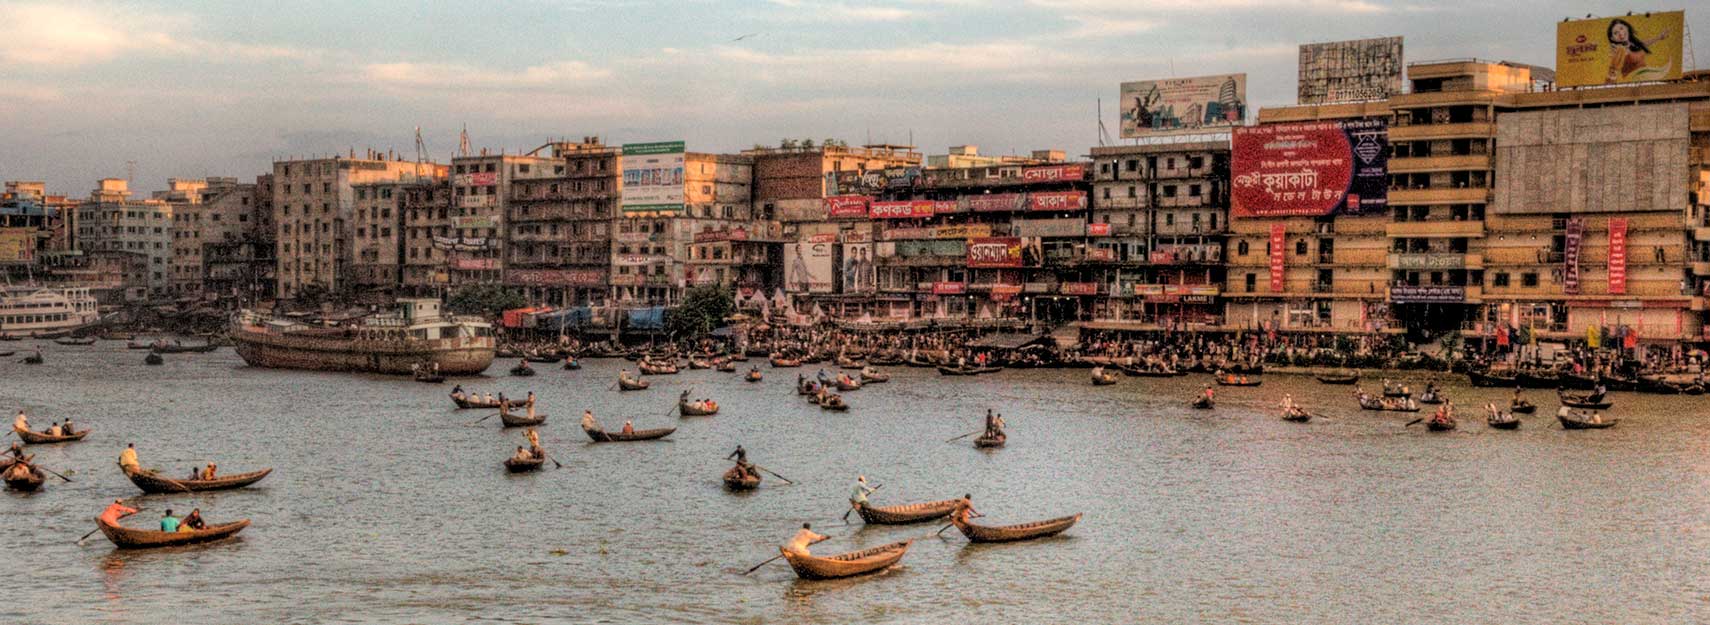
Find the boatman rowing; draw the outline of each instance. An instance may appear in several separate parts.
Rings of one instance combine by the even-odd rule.
[[[801,529],[781,548],[785,552],[802,556],[811,555],[808,549],[810,545],[830,539],[830,537],[812,532],[810,523],[804,523]]]
[[[134,443],[129,443],[126,449],[122,451],[118,462],[122,469],[127,472],[140,472],[140,465],[138,459],[137,453],[134,448]]]

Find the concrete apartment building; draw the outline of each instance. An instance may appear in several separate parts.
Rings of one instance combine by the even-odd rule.
[[[491,154],[484,150],[479,155],[455,157],[452,161],[450,175],[452,200],[446,223],[439,224],[442,240],[435,242],[443,256],[449,286],[456,287],[472,284],[501,284],[508,229],[506,223],[513,182],[521,180],[540,179],[565,175],[564,162],[555,158],[531,154],[517,155]],[[456,238],[456,243],[445,242],[444,238]]]
[[[221,235],[203,241],[201,247],[203,285],[204,297],[218,297],[221,301],[245,305],[272,297],[275,290],[276,261],[274,257],[276,228],[272,220],[274,213],[272,205],[273,187],[271,175],[260,175],[253,184],[238,185],[249,189],[247,195],[239,190],[216,196],[206,203]]]
[[[451,279],[447,265],[461,238],[452,236],[453,206],[452,188],[448,177],[429,181],[421,181],[404,189],[402,244],[404,248],[402,275],[402,289],[413,296],[444,296]],[[474,242],[469,242],[470,251],[476,250]]]
[[[738,227],[757,228],[752,205],[754,172],[752,157],[688,152],[683,155],[683,207],[680,213],[625,210],[616,220],[610,278],[614,301],[627,305],[673,305],[680,301],[684,290],[693,283],[722,283],[733,276],[721,267],[706,267],[711,273],[699,277],[690,275],[691,250],[696,233],[731,230]]]
[[[512,184],[506,218],[508,242],[504,279],[507,286],[521,290],[530,302],[559,306],[599,306],[606,303],[610,295],[614,222],[617,216],[621,189],[621,149],[603,144],[598,137],[585,137],[579,142],[559,142],[551,145],[555,159],[553,176],[518,180]]]
[[[214,177],[205,179],[168,179],[168,190],[155,192],[152,198],[167,202],[173,208],[171,234],[170,291],[175,298],[200,298],[203,291],[203,240],[216,241],[235,236],[239,229],[237,225],[215,220],[209,204],[214,198],[237,189],[240,185],[235,178]],[[252,202],[246,195],[241,203],[246,207]],[[253,186],[244,190],[253,193]]]
[[[167,296],[172,284],[170,277],[173,207],[165,201],[157,199],[132,199],[126,179],[105,178],[76,209],[76,239],[80,249],[89,254],[117,255],[122,254],[137,257],[138,262],[129,266],[141,265],[147,269],[136,273],[143,277],[142,284],[125,286],[137,288],[138,292],[153,296]]]
[[[418,180],[408,181],[388,180],[353,185],[355,200],[354,218],[355,236],[350,278],[359,298],[379,302],[387,301],[397,296],[403,282],[405,200],[412,189],[429,184]]]
[[[1081,262],[1100,269],[1101,296],[1094,301],[1086,327],[1098,329],[1155,329],[1167,327],[1209,327],[1222,325],[1224,304],[1220,297],[1225,279],[1225,237],[1228,231],[1230,147],[1227,141],[1195,142],[1092,147],[1092,213],[1087,229],[1090,243]]]
[[[442,165],[397,160],[381,153],[369,152],[363,159],[353,156],[280,161],[274,163],[272,196],[278,261],[276,296],[284,298],[294,297],[311,285],[332,293],[348,293],[352,287],[348,280],[354,255],[354,185],[390,180],[410,181],[432,177],[444,169]]]

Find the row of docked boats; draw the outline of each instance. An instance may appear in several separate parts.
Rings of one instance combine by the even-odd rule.
[[[1622,391],[1661,394],[1702,395],[1706,389],[1705,383],[1697,378],[1683,379],[1677,376],[1651,375],[1630,376],[1583,374],[1552,368],[1521,367],[1505,369],[1477,368],[1468,370],[1467,375],[1470,383],[1476,387],[1591,390],[1601,386],[1612,391]]]

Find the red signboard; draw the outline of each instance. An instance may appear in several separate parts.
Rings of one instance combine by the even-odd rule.
[[[1286,238],[1284,224],[1272,224],[1270,236],[1270,252],[1269,256],[1270,280],[1270,291],[1276,293],[1284,291],[1284,278]]]
[[[1027,208],[1031,211],[1058,211],[1081,210],[1087,208],[1087,195],[1081,191],[1066,191],[1062,192],[1042,192],[1027,194]]]
[[[1017,211],[1023,208],[1025,196],[1022,194],[989,194],[985,195],[971,195],[963,198],[971,211],[980,212],[1007,211]]]
[[[1059,290],[1061,294],[1070,295],[1096,295],[1098,292],[1098,283],[1094,282],[1065,282],[1060,284]]]
[[[862,195],[843,195],[823,198],[828,217],[835,218],[863,218],[867,216],[870,197]]]
[[[1611,218],[1609,222],[1608,261],[1608,292],[1613,295],[1625,294],[1627,277],[1627,238],[1628,220],[1624,218]]]
[[[496,184],[498,178],[496,172],[479,172],[471,175],[470,180],[471,184],[477,186],[488,186]]]
[[[970,239],[967,244],[967,266],[971,268],[1014,268],[1022,266],[1021,239],[1016,237],[985,237]]]
[[[599,270],[518,269],[514,269],[507,273],[507,283],[525,286],[603,286],[605,282],[605,271]]]
[[[934,282],[932,288],[932,293],[936,295],[958,295],[966,292],[966,284],[963,282]]]
[[[1352,120],[1343,122],[1317,122],[1274,124],[1235,128],[1232,141],[1231,217],[1325,216],[1338,211],[1351,214],[1380,210],[1387,206],[1387,127],[1382,121]]]
[[[935,208],[934,202],[926,200],[917,200],[913,201],[879,201],[871,202],[869,210],[870,216],[875,219],[899,219],[924,218],[933,216]]]
[[[944,214],[961,212],[958,202],[951,200],[937,200],[932,202],[933,210],[934,214]]]
[[[1088,223],[1086,232],[1088,236],[1111,236],[1111,227],[1109,223]]]
[[[1112,248],[1091,247],[1087,249],[1085,257],[1087,261],[1112,262],[1116,260],[1116,250]]]
[[[1083,179],[1085,171],[1084,165],[1079,163],[1036,167],[1030,167],[1022,170],[1022,180],[1029,183],[1042,182],[1069,181],[1078,181]]]
[[[833,243],[838,241],[838,234],[834,232],[832,233],[826,233],[810,234],[805,236],[804,240],[809,243]]]

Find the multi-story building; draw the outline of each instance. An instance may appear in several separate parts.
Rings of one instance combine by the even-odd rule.
[[[175,297],[196,299],[203,296],[205,281],[204,248],[205,244],[237,240],[249,226],[256,202],[254,185],[241,184],[234,178],[210,178],[203,180],[189,180],[173,178],[168,180],[168,190],[154,193],[154,198],[168,203],[173,207],[170,273],[171,291]]]
[[[247,203],[242,194],[226,194],[215,197],[209,202],[213,214],[217,214],[223,231],[220,238],[202,243],[202,292],[236,305],[246,305],[254,301],[271,298],[276,290],[274,274],[276,268],[272,198],[272,175],[261,175],[250,185]]]
[[[518,180],[512,184],[506,219],[509,239],[505,273],[505,285],[521,290],[531,302],[562,306],[603,306],[610,294],[609,274],[612,266],[612,233],[621,191],[621,157],[618,147],[605,145],[596,137],[586,137],[580,143],[564,142],[551,144],[555,159],[553,176]]]
[[[404,291],[415,296],[445,296],[451,280],[448,265],[453,254],[460,245],[472,251],[484,248],[486,242],[484,238],[466,240],[452,234],[454,220],[452,188],[448,177],[401,189],[405,192],[403,210],[403,232],[400,236],[404,247],[402,282]]]
[[[284,298],[295,297],[311,285],[330,293],[349,293],[353,287],[348,281],[354,253],[354,185],[389,180],[409,181],[443,175],[444,165],[396,160],[385,154],[370,152],[365,158],[341,157],[280,161],[274,163],[272,202],[277,235],[277,296]]]
[[[733,282],[734,274],[721,267],[708,267],[710,274],[690,275],[691,250],[696,233],[731,230],[741,227],[766,231],[765,219],[756,219],[752,205],[753,158],[745,155],[725,155],[688,152],[683,155],[683,206],[681,211],[625,210],[616,220],[610,278],[615,302],[631,305],[673,305],[679,301],[686,287],[695,284],[727,284]]]
[[[1219,297],[1224,283],[1224,239],[1228,229],[1230,147],[1227,141],[1191,141],[1102,147],[1093,148],[1092,216],[1086,230],[1091,240],[1080,262],[1099,270],[1100,296],[1094,300],[1089,327],[1100,329],[1148,329],[1193,324],[1197,327],[1222,325],[1223,305]]]
[[[452,204],[447,216],[450,220],[449,229],[439,236],[456,238],[460,241],[445,250],[445,270],[451,287],[473,284],[502,284],[507,232],[506,218],[514,181],[548,178],[565,175],[564,162],[549,156],[491,154],[484,150],[480,155],[454,157],[451,167]]]
[[[125,285],[126,291],[137,287],[150,296],[166,295],[171,286],[169,274],[171,258],[172,228],[172,206],[160,199],[132,200],[126,179],[108,178],[99,181],[99,185],[77,209],[77,243],[85,253],[103,252],[114,254],[131,254],[142,258],[144,284]]]
[[[388,180],[353,185],[355,197],[355,238],[350,280],[361,298],[384,301],[396,296],[404,283],[403,278],[405,247],[405,200],[411,189],[429,184],[421,180],[405,181]]]

